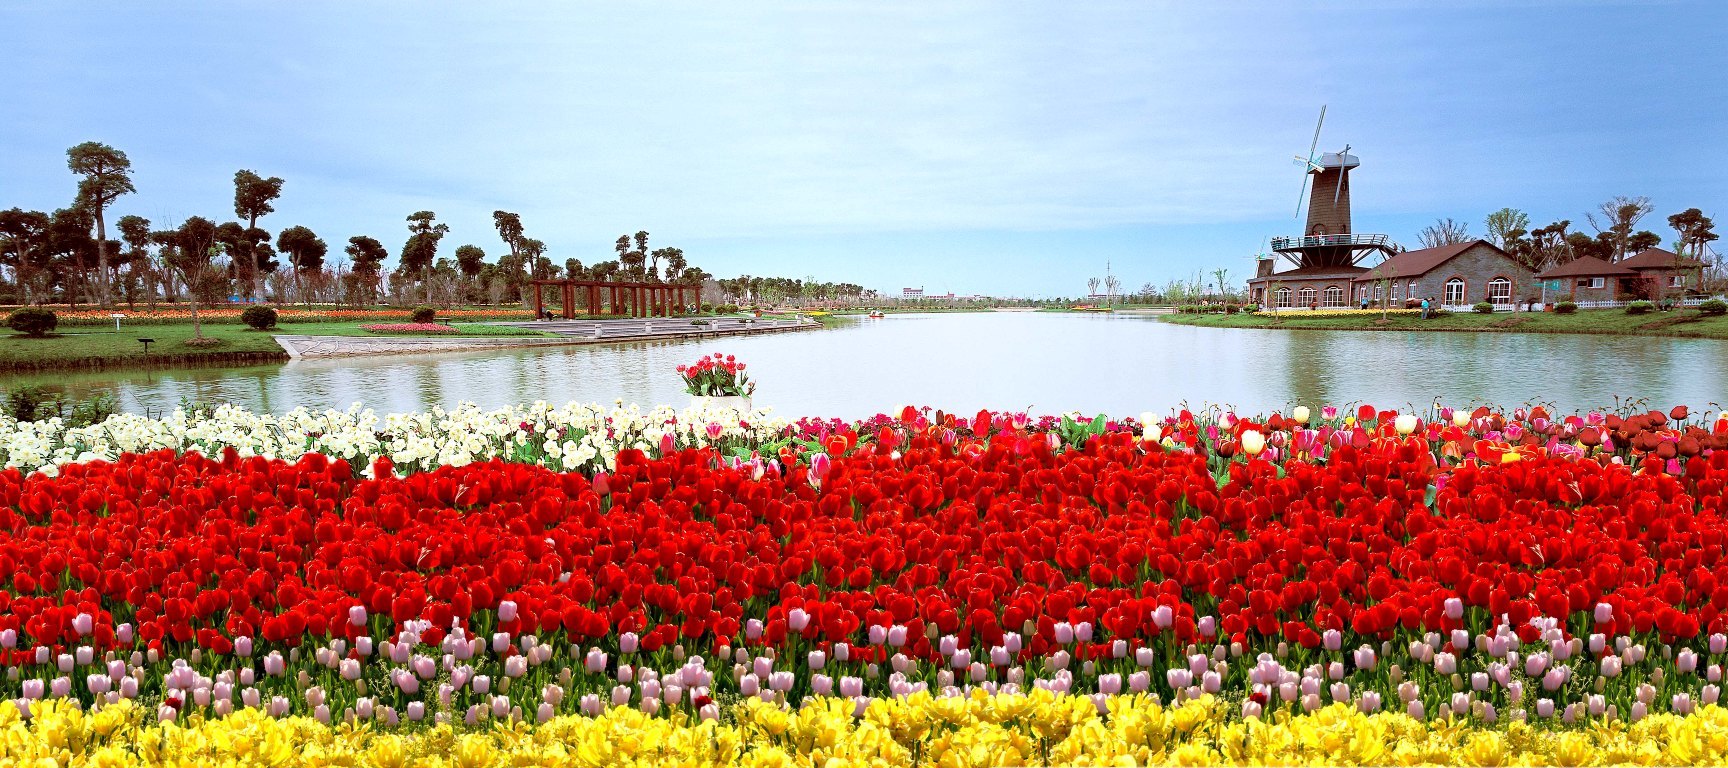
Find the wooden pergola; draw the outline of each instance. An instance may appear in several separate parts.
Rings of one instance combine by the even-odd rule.
[[[543,287],[557,287],[560,291],[562,318],[575,319],[579,294],[585,310],[582,314],[597,315],[603,314],[636,317],[673,316],[700,299],[700,286],[684,284],[623,282],[579,280],[533,280],[535,318],[545,316]]]

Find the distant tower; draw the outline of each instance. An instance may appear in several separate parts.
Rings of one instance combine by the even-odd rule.
[[[1303,197],[1308,198],[1307,218],[1302,236],[1272,238],[1273,250],[1292,260],[1298,268],[1331,268],[1352,266],[1375,250],[1388,256],[1402,249],[1383,234],[1354,234],[1351,225],[1349,172],[1360,165],[1360,159],[1349,153],[1349,144],[1340,152],[1315,155],[1326,109],[1323,105],[1308,157],[1295,157],[1298,164],[1306,167],[1297,209],[1300,214]]]

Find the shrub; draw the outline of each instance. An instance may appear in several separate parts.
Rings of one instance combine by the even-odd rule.
[[[58,326],[58,317],[52,310],[36,307],[26,307],[15,310],[8,315],[7,324],[13,331],[32,337],[44,337]]]
[[[7,391],[3,404],[6,416],[18,422],[33,422],[63,415],[63,405],[58,395],[36,386],[24,386]]]
[[[244,310],[241,314],[241,319],[244,324],[256,330],[267,330],[276,326],[279,316],[274,308],[259,306],[252,306]]]
[[[1572,314],[1576,312],[1578,308],[1575,302],[1569,301],[1561,301],[1555,305],[1554,309],[1556,313],[1563,314]]]
[[[1235,314],[1240,311],[1240,307],[1234,304],[1225,305],[1225,310],[1224,310],[1226,314]]]
[[[436,310],[430,306],[421,305],[414,307],[411,311],[411,318],[414,324],[430,324],[434,322],[436,315]]]
[[[1626,309],[1626,313],[1630,315],[1639,315],[1651,313],[1655,308],[1653,303],[1649,301],[1640,300],[1629,303]]]
[[[1698,308],[1701,314],[1708,316],[1720,316],[1728,313],[1728,302],[1718,299],[1711,299],[1700,304]]]
[[[112,393],[100,392],[88,399],[74,404],[63,417],[67,426],[76,428],[100,423],[119,412],[118,401]]]
[[[1485,301],[1474,304],[1472,308],[1474,312],[1481,314],[1490,314],[1494,312],[1494,306],[1490,303]]]

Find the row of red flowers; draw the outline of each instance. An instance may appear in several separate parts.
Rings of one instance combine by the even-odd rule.
[[[1399,628],[1449,630],[1461,624],[1442,610],[1451,597],[1526,631],[1535,615],[1582,619],[1600,602],[1614,606],[1613,619],[1594,631],[1651,632],[1676,640],[1728,629],[1723,493],[1728,451],[1692,459],[1680,473],[1538,453],[1514,464],[1438,465],[1427,441],[1391,431],[1333,447],[1325,464],[1231,460],[1165,449],[1128,431],[1093,435],[1080,450],[1058,450],[1051,436],[1015,428],[980,441],[936,423],[922,429],[833,433],[824,454],[784,454],[780,472],[728,467],[710,450],[619,454],[616,473],[594,478],[496,462],[409,476],[357,480],[351,467],[313,455],[296,462],[158,453],[65,467],[59,477],[0,472],[0,630],[10,631],[13,647],[117,644],[124,623],[145,643],[192,643],[225,654],[237,636],[291,646],[310,636],[356,636],[352,607],[399,622],[426,618],[438,633],[454,624],[567,635],[577,643],[634,631],[645,645],[781,643],[794,608],[810,618],[806,638],[868,646],[872,628],[904,627],[907,653],[931,657],[934,636],[955,634],[961,647],[1000,645],[1006,632],[1023,632],[1030,655],[1054,650],[1057,622],[1096,625],[1096,640],[1282,639],[1314,647],[1328,628],[1383,639]],[[505,599],[520,607],[511,621],[492,618]]]

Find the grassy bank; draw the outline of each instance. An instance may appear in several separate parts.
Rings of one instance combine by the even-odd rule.
[[[0,371],[29,371],[136,366],[238,365],[285,361],[289,357],[273,339],[272,335],[390,336],[415,334],[373,334],[360,327],[373,321],[285,323],[270,331],[258,331],[236,324],[204,324],[203,336],[214,341],[213,345],[193,347],[186,344],[194,335],[190,323],[113,329],[77,328],[43,338],[0,336]],[[456,334],[420,334],[431,336],[547,336],[542,332],[519,328],[471,323],[455,323]],[[147,358],[140,338],[154,339]]]
[[[1728,316],[1707,317],[1692,309],[1636,315],[1628,314],[1622,309],[1581,310],[1570,315],[1549,312],[1476,314],[1472,312],[1447,314],[1425,320],[1416,315],[1392,315],[1384,320],[1377,314],[1331,317],[1308,317],[1300,310],[1282,312],[1275,316],[1253,314],[1167,315],[1161,318],[1163,322],[1205,327],[1332,330],[1376,330],[1411,331],[1560,333],[1728,339]]]

